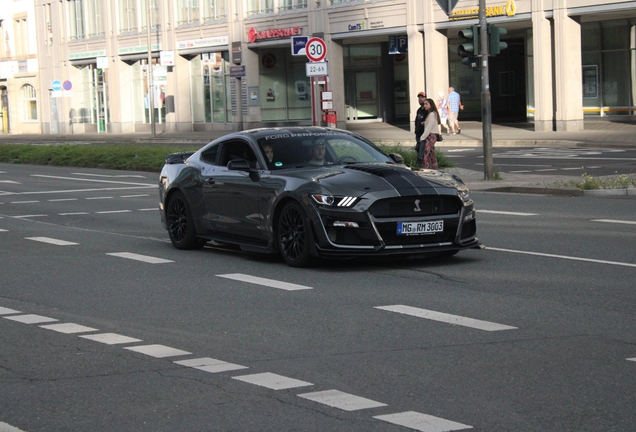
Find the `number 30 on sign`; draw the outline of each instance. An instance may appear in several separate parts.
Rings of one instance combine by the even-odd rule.
[[[328,75],[328,62],[307,62],[306,65],[306,76],[323,76]]]

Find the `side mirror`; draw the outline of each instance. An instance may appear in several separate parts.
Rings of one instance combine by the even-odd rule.
[[[251,168],[248,161],[244,159],[236,159],[228,162],[227,167],[230,170],[245,171],[249,171]]]
[[[390,153],[389,156],[395,163],[399,164],[403,164],[404,162],[403,158],[400,154],[396,153]]]

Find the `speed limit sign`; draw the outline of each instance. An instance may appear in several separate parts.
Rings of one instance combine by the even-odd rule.
[[[326,45],[323,39],[316,37],[314,37],[309,39],[305,47],[306,56],[310,61],[315,62],[321,62],[325,58],[326,54]]]

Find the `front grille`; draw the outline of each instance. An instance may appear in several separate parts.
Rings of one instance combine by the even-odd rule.
[[[416,217],[444,215],[454,215],[459,213],[461,208],[460,198],[453,196],[411,196],[409,197],[396,197],[377,201],[370,207],[369,211],[375,218]]]

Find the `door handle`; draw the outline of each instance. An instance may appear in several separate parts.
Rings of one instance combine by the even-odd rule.
[[[215,184],[215,181],[213,177],[209,177],[205,179],[206,184],[213,185]]]

